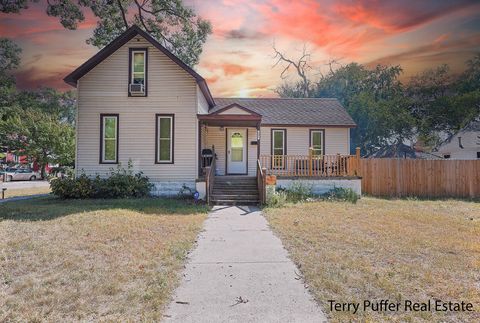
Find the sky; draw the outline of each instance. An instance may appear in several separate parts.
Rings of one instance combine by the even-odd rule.
[[[401,65],[404,71],[401,79],[407,81],[412,76],[426,69],[448,63],[454,73],[460,73],[465,67],[465,61],[480,51],[480,0],[405,0],[401,1],[377,0],[364,1],[356,0],[262,0],[257,1],[237,0],[183,0],[187,5],[193,8],[203,18],[212,21],[213,31],[206,43],[199,63],[195,68],[207,81],[214,97],[276,97],[274,89],[283,82],[296,80],[295,72],[287,73],[286,81],[280,78],[283,67],[275,64],[273,45],[290,59],[300,58],[304,46],[310,54],[311,77],[315,78],[328,71],[328,62],[334,60],[340,64],[356,62],[373,66],[377,64],[392,65]],[[0,37],[7,37],[17,42],[22,48],[22,65],[16,74],[18,87],[25,89],[34,89],[40,86],[48,86],[63,90],[72,89],[62,81],[65,76],[97,52],[98,48],[86,44],[85,40],[91,36],[96,23],[92,14],[88,13],[84,22],[74,31],[65,30],[56,18],[45,15],[46,4],[43,0],[18,14],[0,14]]]

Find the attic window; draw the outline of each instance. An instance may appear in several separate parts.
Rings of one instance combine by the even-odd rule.
[[[148,54],[146,48],[130,48],[129,55],[129,96],[147,96],[147,76]]]

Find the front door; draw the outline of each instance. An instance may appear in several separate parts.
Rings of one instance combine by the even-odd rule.
[[[247,134],[246,129],[227,129],[227,174],[247,174]]]

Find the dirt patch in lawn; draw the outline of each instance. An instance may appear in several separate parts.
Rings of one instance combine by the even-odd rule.
[[[148,199],[134,200],[96,200],[62,201],[50,197],[9,203],[0,206],[0,321],[24,321],[105,320],[122,321],[137,320],[156,321],[162,318],[163,309],[178,281],[178,275],[192,246],[206,216],[207,208],[173,200]]]
[[[443,201],[391,200],[363,198],[356,204],[333,202],[319,202],[294,205],[279,209],[266,209],[266,215],[271,225],[281,238],[293,259],[299,266],[307,283],[317,299],[333,321],[418,321],[480,321],[480,204],[466,201]],[[405,299],[417,302],[433,301],[437,300],[459,302],[472,302],[475,312],[409,312],[403,310]],[[364,300],[379,301],[383,299],[402,304],[399,311],[386,312],[362,311]],[[355,314],[350,311],[330,311],[329,299],[341,302],[360,302],[360,310]]]

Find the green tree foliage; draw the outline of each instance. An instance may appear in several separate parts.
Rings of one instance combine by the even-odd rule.
[[[0,107],[6,104],[10,101],[12,96],[15,91],[15,80],[11,73],[19,67],[20,61],[20,56],[21,50],[19,46],[12,41],[6,38],[0,38]]]
[[[36,107],[30,107],[24,108],[17,105],[8,109],[8,113],[4,113],[0,122],[0,135],[3,145],[9,148],[9,150],[17,152],[28,157],[31,162],[36,161],[42,170],[42,179],[45,174],[45,166],[49,163],[72,164],[74,159],[75,136],[73,127],[66,123],[59,122],[57,116],[48,114]]]
[[[75,132],[74,128],[76,105],[75,99],[72,92],[60,93],[52,89],[43,89],[34,92],[24,91],[17,91],[14,78],[11,74],[20,63],[19,53],[20,49],[12,41],[5,39],[0,39],[0,60],[1,68],[0,75],[1,79],[0,104],[0,146],[18,154],[27,156],[30,162],[35,161],[40,165],[43,177],[45,173],[45,166],[49,163],[59,163],[65,165],[74,164]]]
[[[301,77],[299,81],[281,84],[276,90],[281,97],[304,97],[306,92],[311,97],[333,97],[338,99],[345,107],[357,124],[357,128],[352,130],[352,150],[357,146],[362,148],[363,154],[368,154],[388,144],[400,143],[406,140],[420,138],[432,146],[438,143],[439,134],[453,133],[480,114],[480,53],[467,62],[467,68],[463,74],[456,76],[451,74],[447,65],[443,65],[416,75],[406,85],[399,81],[402,71],[401,66],[377,66],[372,68],[356,63],[352,63],[333,69],[315,81],[305,79]],[[309,84],[309,89],[305,91],[305,84]]]
[[[79,23],[85,20],[85,11],[91,11],[97,19],[97,26],[92,37],[87,40],[88,43],[101,48],[105,46],[129,27],[136,24],[151,35],[190,66],[196,65],[207,37],[211,32],[211,25],[209,21],[203,19],[195,14],[194,10],[184,5],[183,0],[107,0],[103,1],[93,0],[47,0],[46,15],[58,17],[64,28],[72,30],[76,29]],[[6,13],[17,13],[28,8],[28,0],[0,0],[0,11]]]

